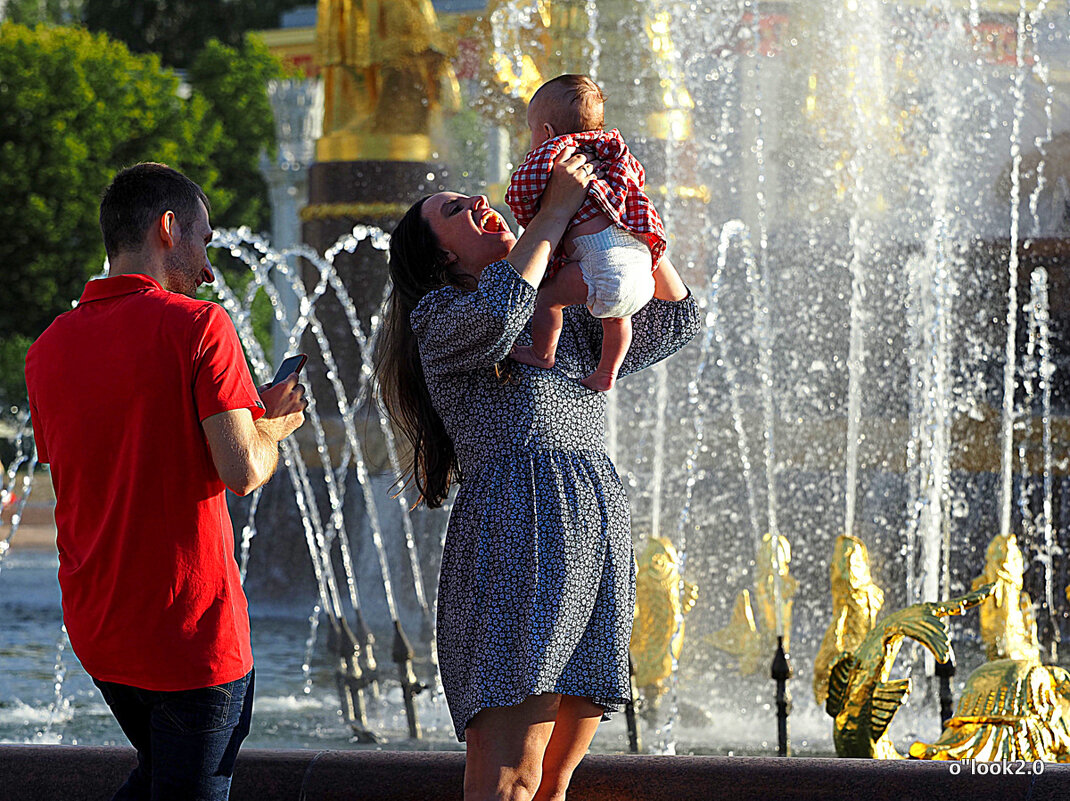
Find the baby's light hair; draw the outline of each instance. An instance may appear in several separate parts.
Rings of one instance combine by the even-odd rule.
[[[599,86],[588,76],[580,74],[563,74],[544,83],[532,97],[530,104],[535,104],[538,99],[543,119],[553,125],[558,134],[573,133],[604,129],[604,105],[606,98]]]

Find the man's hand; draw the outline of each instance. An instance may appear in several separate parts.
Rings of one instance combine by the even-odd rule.
[[[258,389],[260,396],[265,408],[265,413],[256,423],[257,428],[278,443],[304,423],[304,411],[309,404],[305,396],[305,387],[299,383],[297,373],[293,373],[289,377],[275,385],[264,385]]]
[[[274,473],[278,459],[278,443],[290,434],[304,422],[304,411],[308,404],[305,395],[305,388],[299,383],[296,373],[273,387],[266,385],[258,389],[266,413],[254,422],[248,409],[233,410],[207,417],[202,423],[216,469],[221,479],[233,493],[244,496],[266,483]]]

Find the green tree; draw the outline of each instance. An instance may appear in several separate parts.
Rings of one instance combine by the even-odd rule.
[[[45,23],[69,25],[81,22],[83,0],[6,0],[0,13],[0,18],[5,21],[27,25]]]
[[[87,278],[99,272],[105,258],[97,221],[99,194],[120,167],[145,160],[162,161],[184,171],[212,196],[218,176],[207,155],[216,149],[223,128],[207,118],[208,103],[196,93],[186,101],[179,94],[179,77],[161,67],[156,55],[134,56],[121,44],[79,29],[39,26],[33,29],[12,23],[0,24],[0,198],[0,260],[9,272],[4,292],[0,293],[0,338],[9,343],[17,336],[33,339],[79,295]],[[9,346],[3,352],[5,364],[13,359]]]
[[[157,52],[167,66],[188,68],[209,39],[215,38],[232,47],[239,47],[245,31],[278,27],[281,12],[306,4],[309,0],[185,0],[179,3],[168,0],[84,0],[83,22],[92,30],[104,32],[124,42],[135,52]]]
[[[270,206],[267,188],[258,168],[260,151],[273,152],[275,145],[273,114],[267,94],[267,81],[284,77],[283,65],[256,36],[246,35],[239,50],[214,39],[210,40],[195,59],[188,73],[189,84],[207,100],[211,117],[220,122],[225,133],[210,156],[213,166],[220,172],[217,190],[213,197],[213,224],[225,227],[247,225],[261,232],[270,226]]]

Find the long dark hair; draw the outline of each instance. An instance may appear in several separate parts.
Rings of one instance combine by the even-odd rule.
[[[426,196],[409,209],[391,234],[389,272],[393,284],[376,354],[376,374],[382,401],[390,418],[410,443],[412,450],[406,483],[414,482],[422,499],[430,508],[440,507],[447,496],[453,482],[461,478],[453,444],[440,417],[432,405],[419,355],[417,340],[410,322],[410,315],[422,298],[429,292],[447,285],[467,287],[462,277],[450,272],[446,253],[441,249],[429,224],[421,215]]]

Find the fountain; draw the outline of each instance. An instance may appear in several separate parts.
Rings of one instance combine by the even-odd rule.
[[[1070,129],[1067,93],[1070,22],[1049,2],[843,0],[839,2],[490,0],[475,28],[481,67],[462,76],[464,96],[487,117],[482,165],[427,166],[421,149],[409,201],[441,184],[495,195],[497,123],[512,131],[512,163],[522,157],[522,102],[542,79],[567,70],[594,73],[608,94],[607,124],[619,127],[643,163],[670,236],[670,252],[706,311],[707,332],[665,366],[631,377],[615,390],[610,437],[632,505],[637,552],[653,536],[671,546],[680,580],[697,585],[683,640],[662,630],[675,647],[644,716],[643,745],[653,752],[774,753],[777,706],[768,673],[778,636],[790,649],[794,692],[793,753],[832,754],[830,722],[806,688],[833,610],[827,567],[841,536],[855,538],[889,610],[967,593],[992,537],[1016,533],[1036,614],[1041,652],[1053,663],[1065,617],[1066,467],[1059,456],[1068,436],[1064,269],[1070,260],[1069,162],[1053,158]],[[405,744],[416,720],[425,745],[453,748],[444,702],[436,687],[430,618],[444,516],[389,497],[398,450],[367,401],[381,284],[355,289],[348,260],[356,252],[368,276],[383,268],[391,206],[367,204],[365,219],[336,218],[314,249],[276,232],[273,241],[246,230],[216,232],[217,292],[237,325],[256,373],[265,379],[283,351],[311,350],[320,367],[305,433],[289,447],[271,489],[233,506],[255,614],[283,621],[288,643],[257,646],[258,665],[288,650],[289,665],[266,683],[269,703],[250,742],[337,746],[353,735]],[[55,679],[36,695],[18,683],[31,728],[63,741],[118,738],[78,726],[92,704],[56,624],[37,648],[32,671]],[[915,692],[885,733],[900,749],[939,726],[932,659],[911,645],[900,655]],[[769,590],[755,675],[741,676],[737,655],[712,647],[729,624],[736,594],[760,584]],[[964,677],[985,658],[975,613],[952,622],[951,635]],[[25,437],[3,485],[26,503],[36,465]],[[18,517],[0,537],[0,599],[18,570],[4,559],[17,538]],[[627,751],[624,723],[603,725],[595,750]],[[790,553],[792,587],[785,584],[781,553]],[[332,633],[329,653],[319,637],[323,621]],[[413,666],[406,669],[405,640],[412,640]],[[396,649],[401,672],[385,666]]]

